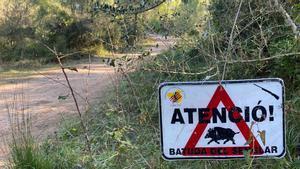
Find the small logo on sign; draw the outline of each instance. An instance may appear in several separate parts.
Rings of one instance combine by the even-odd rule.
[[[178,88],[172,88],[174,89],[170,89],[167,93],[167,95],[166,95],[170,102],[174,104],[181,104],[183,99],[184,95],[182,90]]]

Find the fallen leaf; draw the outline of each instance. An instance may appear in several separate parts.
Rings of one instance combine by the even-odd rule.
[[[68,98],[69,94],[67,95],[63,96],[65,95],[59,96],[58,95],[58,100],[66,100]]]

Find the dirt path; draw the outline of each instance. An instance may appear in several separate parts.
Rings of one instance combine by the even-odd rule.
[[[8,83],[0,85],[0,129],[1,127],[0,135],[2,136],[1,141],[7,137],[9,133],[9,125],[10,127],[7,105],[12,113],[21,113],[21,109],[24,108],[25,113],[30,113],[32,120],[32,134],[38,139],[44,138],[54,133],[58,126],[62,116],[69,116],[73,114],[76,116],[76,110],[68,88],[62,84],[67,85],[60,69],[43,70],[35,75],[20,79],[6,79]],[[71,83],[74,89],[79,95],[76,96],[78,99],[81,111],[84,111],[86,107],[86,102],[85,98],[88,97],[89,102],[91,103],[99,97],[101,96],[101,92],[105,90],[112,82],[112,76],[114,73],[114,69],[95,61],[90,66],[90,74],[87,68],[89,64],[81,64],[77,65],[78,69],[78,72],[70,71],[67,72]],[[5,158],[7,156],[6,145],[1,144],[2,148],[2,153],[0,153],[0,160]],[[59,96],[67,96],[65,100],[58,99]]]
[[[165,37],[157,35],[158,34],[148,34],[148,37],[153,40],[154,43],[153,44],[154,46],[148,48],[150,51],[151,49],[151,55],[157,55],[163,52],[164,51],[165,51],[172,47],[176,44],[177,39],[173,37],[169,37],[166,39]]]
[[[62,116],[76,116],[76,110],[71,96],[69,90],[66,86],[66,82],[59,68],[54,69],[52,68],[37,72],[32,75],[20,78],[4,78],[0,79],[0,132],[0,168],[3,161],[8,157],[7,145],[2,141],[8,136],[10,123],[9,122],[7,107],[8,106],[12,113],[16,113],[16,110],[20,110],[23,106],[25,112],[30,113],[32,117],[32,133],[36,138],[41,139],[53,134],[57,129]],[[78,93],[76,97],[78,97],[80,108],[83,112],[86,107],[86,102],[85,98],[88,97],[89,103],[92,103],[100,97],[102,92],[108,88],[106,87],[113,85],[113,80],[115,73],[113,67],[107,66],[100,62],[100,59],[93,59],[90,65],[90,71],[88,68],[89,64],[88,62],[75,65],[78,69],[78,72],[72,71],[67,71],[70,81],[74,89]],[[153,40],[153,45],[145,49],[151,51],[151,55],[156,55],[170,48],[175,43],[173,39],[167,39],[150,33],[149,37]],[[65,100],[58,99],[59,96],[65,96],[68,95]],[[15,103],[18,108],[13,108]]]

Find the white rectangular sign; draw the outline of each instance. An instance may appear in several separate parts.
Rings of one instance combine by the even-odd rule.
[[[215,159],[242,158],[247,154],[253,157],[271,157],[280,158],[285,155],[285,126],[284,103],[284,82],[280,79],[256,79],[254,80],[241,80],[223,81],[220,83],[215,81],[205,82],[170,82],[161,84],[159,88],[160,118],[162,154],[164,158],[169,160],[178,159]]]

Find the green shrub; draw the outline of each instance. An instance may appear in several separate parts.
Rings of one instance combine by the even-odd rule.
[[[49,159],[45,154],[41,153],[37,145],[30,136],[24,136],[26,137],[21,136],[24,138],[16,138],[16,140],[10,145],[11,149],[11,156],[12,156],[11,160],[12,166],[11,168],[18,169],[53,169],[54,167],[52,159]]]

